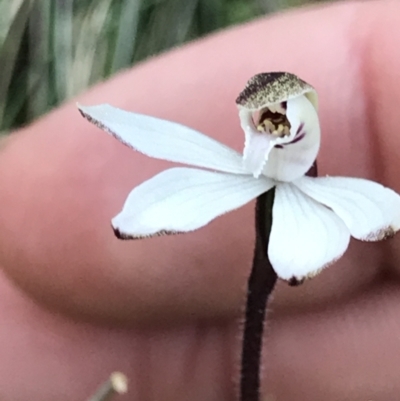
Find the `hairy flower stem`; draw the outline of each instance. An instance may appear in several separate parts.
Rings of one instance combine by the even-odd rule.
[[[252,270],[248,281],[248,285],[242,351],[241,369],[240,390],[240,401],[260,401],[260,371],[262,347],[263,333],[266,309],[268,298],[272,291],[277,280],[277,276],[269,260],[267,251],[272,222],[272,207],[274,199],[275,190],[274,188],[258,197],[256,203],[256,217],[255,221],[256,231],[256,241],[254,253]]]

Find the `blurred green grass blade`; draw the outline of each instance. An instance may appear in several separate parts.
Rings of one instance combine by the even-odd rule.
[[[72,73],[70,78],[71,82],[71,95],[76,95],[93,83],[99,81],[104,75],[104,69],[105,59],[107,52],[106,38],[102,34],[112,4],[112,0],[92,0],[89,7],[85,11],[82,20],[76,23],[76,29],[78,32],[75,52],[73,60]]]
[[[48,110],[51,102],[50,98],[51,88],[51,84],[49,70],[48,66],[50,61],[50,45],[51,21],[51,12],[50,1],[46,0],[36,2],[29,17],[29,36],[28,40],[29,54],[29,65],[27,69],[27,80],[29,96],[27,106],[27,116],[30,121]],[[37,88],[33,93],[31,88]],[[38,81],[41,84],[38,86]],[[19,96],[14,95],[14,98]]]
[[[231,7],[227,7],[227,25],[229,25],[240,22],[244,22],[249,20],[262,13],[256,11],[260,10],[260,6],[257,7],[254,1],[252,2],[244,2],[240,0],[235,0],[230,2],[232,3]],[[264,3],[270,4],[276,1],[281,1],[279,0],[269,0]]]
[[[9,94],[8,90],[12,79],[16,61],[18,56],[18,52],[26,27],[27,22],[31,8],[34,2],[33,0],[25,0],[20,5],[19,9],[15,14],[1,47],[0,52],[0,129],[3,129],[3,123],[5,110]]]
[[[12,22],[15,18],[22,4],[26,0],[0,0],[0,47],[2,46],[4,41],[7,36],[10,27]]]
[[[114,54],[111,69],[111,73],[127,67],[132,63],[137,34],[138,22],[140,14],[141,0],[122,0],[121,3],[120,17]]]
[[[177,4],[175,6],[175,10],[177,17],[176,19],[177,23],[175,27],[172,31],[172,33],[168,47],[171,47],[178,44],[182,44],[188,38],[188,34],[190,27],[193,22],[194,17],[195,13],[199,0],[177,0]]]
[[[23,71],[19,73],[19,79],[23,82],[28,82],[28,85],[14,85],[9,88],[13,91],[12,102],[8,102],[4,115],[3,124],[3,129],[11,129],[15,124],[15,122],[25,106],[28,108],[34,100],[38,98],[38,94],[42,88],[42,77],[38,76],[32,77],[31,74],[30,68],[28,65]]]
[[[73,52],[73,11],[74,0],[53,0],[53,56],[56,95],[58,102],[71,97],[71,87],[70,80],[72,76],[71,71]]]
[[[233,2],[230,0],[203,0],[199,2],[197,13],[196,24],[197,22],[198,33],[202,35],[213,31],[224,26],[226,24],[225,11],[227,7],[225,3]]]
[[[168,49],[174,46],[181,44],[188,38],[189,28],[193,22],[198,0],[168,0],[154,6],[147,12],[148,16],[148,20],[142,22],[142,30],[135,60],[142,59]]]

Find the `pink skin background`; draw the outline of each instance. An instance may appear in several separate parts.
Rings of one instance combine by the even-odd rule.
[[[250,270],[253,238],[253,204],[220,218],[203,229],[190,234],[139,241],[119,241],[113,236],[109,220],[119,211],[130,189],[170,165],[135,153],[82,119],[73,101],[2,141],[0,152],[0,262],[2,269],[0,284],[0,399],[7,401],[84,400],[113,369],[123,370],[130,378],[130,395],[120,399],[143,401],[217,401],[232,400],[236,391],[239,351],[238,321],[243,309],[246,280]],[[321,174],[357,176],[374,179],[400,192],[399,124],[400,84],[400,3],[382,1],[350,3],[298,10],[238,27],[166,54],[123,73],[78,98],[85,106],[105,102],[133,111],[141,112],[184,123],[241,150],[243,139],[234,100],[248,78],[258,72],[283,70],[295,73],[318,88],[323,139],[319,162]],[[380,244],[353,242],[344,258],[311,281],[296,289],[279,282],[270,309],[263,375],[264,392],[281,401],[301,400],[314,401],[394,401],[400,396],[400,308],[399,275],[400,236]]]

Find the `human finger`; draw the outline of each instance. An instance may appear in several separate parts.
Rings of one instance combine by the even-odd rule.
[[[0,157],[1,178],[0,253],[5,271],[27,292],[46,305],[80,317],[131,322],[231,316],[239,311],[250,266],[253,242],[252,204],[223,217],[203,229],[191,234],[132,242],[121,242],[114,237],[109,225],[110,218],[117,213],[131,188],[166,167],[167,163],[146,158],[124,147],[79,117],[74,104],[69,104],[7,139]],[[228,31],[165,55],[126,72],[94,89],[79,99],[84,104],[108,102],[123,108],[177,121],[197,129],[238,149],[242,147],[243,135],[239,126],[234,100],[248,78],[259,71],[280,70],[292,71],[314,85],[320,94],[321,114],[324,143],[319,160],[322,172],[382,179],[384,184],[399,188],[394,171],[399,162],[391,150],[396,143],[393,133],[394,120],[393,100],[400,90],[395,81],[384,91],[387,81],[374,66],[385,61],[385,71],[396,71],[400,56],[395,52],[383,51],[396,43],[396,33],[384,29],[393,24],[383,24],[376,32],[376,20],[396,19],[397,3],[348,3],[329,7],[298,11],[263,20]],[[302,289],[278,300],[276,304],[296,309],[350,295],[375,279],[380,270],[386,245],[357,245],[336,265]],[[291,302],[295,293],[296,303]]]

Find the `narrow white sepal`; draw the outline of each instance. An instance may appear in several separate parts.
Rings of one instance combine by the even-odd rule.
[[[270,152],[276,144],[282,143],[285,139],[277,137],[265,132],[260,132],[255,127],[251,111],[242,108],[239,112],[239,116],[242,128],[245,134],[245,144],[243,152],[243,163],[245,170],[252,174],[256,179],[260,176],[268,160]]]
[[[148,116],[125,111],[106,104],[86,107],[80,105],[78,106],[83,116],[100,128],[109,133],[128,146],[148,156],[169,161],[232,173],[241,174],[245,173],[240,154],[227,146],[199,132],[180,124]]]
[[[173,168],[164,171],[133,189],[126,201],[122,211],[112,221],[112,225],[121,237],[130,238],[138,238],[163,234],[169,234],[192,231],[204,226],[216,217],[242,206],[271,188],[275,185],[274,181],[264,177],[257,180],[250,176],[235,175],[188,168]]]
[[[274,141],[272,140],[270,135],[266,135],[265,133],[260,133],[256,132],[246,136],[244,154],[243,160],[245,169],[253,174],[254,177],[257,178],[262,174],[263,168],[267,161],[270,152],[274,145]]]
[[[392,190],[372,181],[357,178],[341,177],[320,177],[316,178],[304,177],[293,183],[305,193],[316,200],[332,209],[344,222],[350,231],[351,235],[357,239],[369,241],[376,241],[392,235],[400,229],[400,196]]]
[[[320,270],[329,265],[342,256],[348,246],[350,235],[349,231],[341,219],[330,210],[307,196],[291,183],[277,184],[273,209],[273,219],[268,251],[269,258],[274,269],[279,277],[286,280],[294,279],[299,281],[317,274]]]

